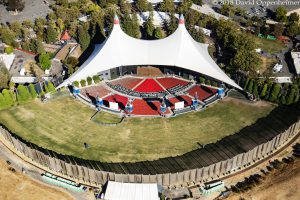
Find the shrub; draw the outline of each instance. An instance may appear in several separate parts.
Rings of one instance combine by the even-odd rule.
[[[93,76],[94,83],[96,83],[96,84],[100,82],[100,77],[98,75],[94,75],[96,76]]]
[[[35,99],[37,96],[37,94],[33,84],[30,84],[29,87],[30,92],[32,99]]]
[[[275,83],[272,88],[271,91],[270,95],[269,100],[275,102],[277,100],[278,96],[281,91],[281,85],[277,83]]]
[[[11,46],[9,46],[5,48],[5,52],[6,54],[10,54],[13,53],[13,47]]]
[[[74,81],[73,84],[77,87],[79,87],[79,82],[78,81]]]
[[[263,86],[263,88],[260,95],[262,98],[265,97],[268,89],[268,85],[266,82]]]
[[[27,88],[28,87],[26,87],[23,85],[19,85],[17,88],[17,99],[19,103],[23,103],[27,101],[31,98],[31,96]]]
[[[199,80],[200,83],[203,84],[205,83],[205,78],[204,77],[200,77]]]
[[[56,90],[52,82],[48,82],[48,91],[51,92],[55,92]]]
[[[212,84],[212,86],[217,87],[218,85],[219,84],[215,81],[213,81]]]
[[[5,106],[5,108],[10,107],[14,105],[14,96],[11,90],[5,89],[2,91],[3,99],[2,105],[4,109]]]
[[[81,87],[85,87],[86,85],[86,80],[81,80],[80,83]]]
[[[286,99],[286,103],[287,105],[291,105],[294,101],[296,90],[293,88],[291,88],[288,94]]]
[[[211,85],[211,81],[210,80],[206,80],[206,85]]]
[[[88,85],[91,85],[92,83],[92,78],[91,77],[87,77],[87,81]]]
[[[253,87],[253,93],[255,97],[259,97],[258,90],[258,85],[256,81],[255,80]]]
[[[254,80],[252,78],[249,82],[249,83],[247,87],[247,91],[250,93],[254,92],[253,91]]]
[[[247,79],[244,86],[244,90],[247,90],[247,87],[249,83],[250,79],[251,78],[247,78]]]
[[[299,100],[299,94],[297,94],[294,99],[294,102],[292,103],[297,103]]]
[[[46,70],[50,68],[51,66],[51,62],[49,54],[43,53],[41,54],[40,54],[38,58],[39,64],[43,70]]]

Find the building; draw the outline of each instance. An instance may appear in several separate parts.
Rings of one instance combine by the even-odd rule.
[[[8,71],[9,71],[12,65],[15,58],[15,55],[13,54],[0,54],[0,62],[3,62]]]
[[[293,62],[295,70],[295,72],[298,76],[300,73],[300,48],[299,44],[297,44],[295,49],[291,51],[291,55]]]
[[[104,197],[105,200],[159,200],[158,188],[157,184],[149,183],[150,184],[142,183],[124,183],[118,182],[108,181],[108,183],[106,191]]]
[[[197,78],[201,74],[239,89],[242,89],[223,72],[210,56],[208,52],[208,44],[197,43],[191,36],[186,29],[183,16],[180,17],[179,21],[179,25],[176,31],[169,36],[163,39],[150,41],[137,39],[129,36],[123,32],[120,26],[118,17],[115,16],[113,29],[109,37],[100,45],[96,45],[92,54],[73,75],[63,82],[58,88],[70,85],[75,81],[79,81],[93,75],[98,75],[105,79],[111,79],[128,74],[133,74],[136,72],[137,66],[153,66],[161,69],[164,74],[175,74],[190,79]]]

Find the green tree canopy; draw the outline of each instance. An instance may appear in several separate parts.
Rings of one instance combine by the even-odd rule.
[[[174,13],[175,11],[175,6],[173,0],[162,0],[164,1],[160,3],[159,7],[160,11],[165,12]]]
[[[31,96],[27,88],[28,87],[26,87],[23,85],[19,85],[17,88],[17,99],[19,103],[23,103],[29,101],[27,100],[31,99]]]
[[[38,58],[39,64],[43,70],[46,70],[50,68],[51,66],[51,62],[49,54],[45,53],[41,53],[43,54],[40,54]]]
[[[136,6],[139,11],[142,12],[146,12],[148,9],[148,1],[146,0],[137,0],[136,2]]]
[[[286,22],[287,20],[287,15],[286,17],[287,12],[286,8],[282,6],[281,6],[277,7],[277,8],[275,12],[275,15],[276,21],[281,22]]]
[[[79,27],[78,30],[78,38],[79,44],[80,44],[83,51],[86,50],[90,43],[91,38],[90,37],[89,32],[88,34],[88,29],[87,24],[84,25]]]
[[[46,30],[46,42],[49,43],[55,43],[53,42],[57,41],[58,37],[58,33],[52,25],[48,25],[47,29]]]

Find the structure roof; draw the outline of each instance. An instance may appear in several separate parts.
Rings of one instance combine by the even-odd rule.
[[[100,45],[96,45],[94,50],[91,55],[76,72],[63,83],[59,87],[65,86],[81,79],[85,79],[89,76],[95,75],[100,72],[122,66],[139,66],[143,65],[164,66],[175,66],[194,71],[216,79],[228,84],[239,89],[242,89],[223,72],[210,56],[208,52],[208,45],[196,42],[189,34],[185,26],[183,18],[179,20],[179,24],[177,30],[172,34],[164,39],[152,40],[142,40],[131,37],[124,33],[121,28],[116,17],[114,20],[114,27],[109,37]]]
[[[159,200],[157,184],[152,184],[132,183],[127,183],[115,182],[109,181],[107,187],[104,199],[107,200],[155,200]]]

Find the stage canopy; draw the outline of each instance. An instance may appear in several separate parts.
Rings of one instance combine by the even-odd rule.
[[[120,26],[118,17],[116,16],[114,20],[114,26],[112,31],[108,38],[101,44],[96,46],[92,54],[73,75],[63,82],[58,88],[71,84],[75,81],[79,81],[86,78],[97,74],[100,72],[122,66],[141,66],[145,65],[162,66],[175,66],[197,72],[208,76],[223,82],[239,89],[242,89],[223,72],[210,56],[208,52],[208,44],[197,43],[189,34],[185,26],[183,16],[180,17],[179,21],[179,25],[176,31],[172,34],[164,39],[152,40],[143,40],[134,38],[129,36],[123,32]]]
[[[106,200],[159,200],[158,189],[157,184],[152,184],[132,183],[127,183],[115,182],[109,181],[107,187],[104,198]]]

